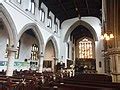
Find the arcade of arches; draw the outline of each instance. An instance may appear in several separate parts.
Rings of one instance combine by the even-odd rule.
[[[73,18],[60,22],[58,18],[54,16],[54,14],[48,10],[48,8],[42,2],[40,7],[41,13],[39,10],[37,13],[37,3],[34,11],[34,5],[32,6],[30,11],[25,8],[28,6],[26,3],[22,4],[22,2],[16,2],[21,0],[8,0],[4,0],[0,2],[0,71],[5,71],[7,76],[12,76],[14,70],[20,71],[23,70],[34,70],[39,73],[46,72],[71,72],[71,70],[74,74],[85,73],[92,74],[96,73],[99,74],[103,74],[112,76],[112,80],[115,82],[120,82],[120,33],[119,26],[120,28],[119,11],[119,4],[120,4],[119,0],[104,0],[107,2],[103,2],[102,14],[102,18],[99,18],[91,16],[83,17],[79,18],[77,17]],[[114,38],[107,40],[103,40],[99,37],[105,33],[109,34],[113,32]],[[48,17],[50,17],[49,19],[48,21]]]

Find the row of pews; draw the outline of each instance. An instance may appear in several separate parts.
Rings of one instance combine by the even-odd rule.
[[[14,72],[13,76],[9,76],[9,77],[4,75],[4,74],[1,73],[0,78],[0,90],[54,90],[54,88],[51,83],[55,82],[56,81],[61,80],[61,78],[63,78],[63,74],[61,77],[61,74],[60,73],[56,73],[48,72],[39,73],[35,71],[30,70],[27,70],[23,71],[14,71]],[[65,74],[64,75],[65,77]]]
[[[67,78],[54,82],[53,85],[54,86],[58,88],[58,90],[120,90],[120,83],[113,83],[112,80],[111,76],[99,74],[79,74],[78,76],[74,76],[74,77]]]
[[[27,71],[22,71],[18,72],[15,71],[13,76],[9,77],[5,76],[6,75],[1,75],[0,78],[0,90],[120,90],[120,83],[113,83],[112,80],[111,76],[100,74],[81,74],[74,76],[70,76],[66,73],[59,73],[61,72],[55,73],[49,72],[45,72],[41,74],[42,73],[37,73],[36,71],[32,71],[32,70],[29,71],[25,70]]]

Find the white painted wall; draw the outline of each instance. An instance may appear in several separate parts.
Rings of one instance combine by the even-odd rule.
[[[0,0],[0,3],[4,2],[2,1],[4,0]]]
[[[4,26],[0,25],[0,63],[5,66],[1,66],[0,64],[0,71],[4,70],[2,69],[6,70],[7,68],[7,64],[8,58],[5,57],[7,46],[6,47],[7,41],[8,37],[9,39],[8,32]]]
[[[6,50],[6,45],[8,37],[7,31],[6,31],[4,27],[4,29],[0,27],[0,61],[4,61]]]
[[[15,24],[17,31],[18,35],[21,29],[22,31],[22,29],[25,25],[29,23],[33,23],[37,24],[37,25],[39,28],[43,36],[45,42],[46,42],[48,38],[52,35],[54,35],[57,41],[58,44],[59,40],[60,36],[59,36],[55,34],[53,33],[55,32],[51,32],[55,30],[50,30],[50,28],[48,28],[45,26],[47,23],[47,10],[48,10],[46,6],[45,6],[42,2],[41,7],[45,12],[45,22],[43,23],[38,20],[37,22],[34,18],[35,17],[33,17],[25,11],[22,10],[16,7],[12,4],[9,2],[6,3],[5,1],[3,4],[6,8],[11,16]],[[54,18],[54,16],[51,11],[50,16],[51,14],[51,18]],[[58,24],[59,26],[59,22],[57,19]],[[24,4],[25,6],[25,3]],[[54,28],[54,25],[53,26]]]

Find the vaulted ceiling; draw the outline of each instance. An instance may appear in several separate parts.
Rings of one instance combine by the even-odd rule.
[[[40,0],[40,2],[43,2],[49,9],[49,11],[52,11],[57,18],[62,22],[65,20],[77,17],[81,18],[82,17],[90,16],[97,17],[100,19],[101,19],[102,14],[101,16],[102,1],[103,0]]]

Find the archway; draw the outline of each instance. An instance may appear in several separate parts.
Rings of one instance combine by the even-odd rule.
[[[67,50],[68,55],[67,53],[68,56],[66,57],[68,58],[67,63],[67,67],[70,67],[70,62],[72,62],[75,67],[76,69],[76,67],[79,68],[82,66],[84,67],[84,66],[90,69],[96,70],[94,69],[96,69],[96,65],[95,61],[96,63],[95,54],[95,41],[97,41],[98,40],[97,35],[94,29],[91,25],[84,21],[80,20],[76,22],[68,29],[68,30],[65,35],[64,40],[64,42],[66,42],[68,47],[67,48],[68,52]]]
[[[7,30],[9,38],[9,44],[10,46],[14,46],[15,47],[16,46],[17,38],[17,33],[15,25],[11,17],[8,12],[2,4],[0,6],[0,24],[2,24],[3,25],[5,30]]]
[[[94,37],[93,37],[96,42],[98,39],[97,35],[93,27],[88,23],[82,20],[79,20],[77,21],[72,25],[70,27],[67,31],[64,37],[64,42],[67,42],[69,37],[71,33],[76,27],[80,25],[84,26],[91,32]]]
[[[53,72],[56,71],[56,67],[57,61],[56,62],[58,55],[58,48],[57,43],[54,37],[52,35],[48,40],[45,47],[45,51],[44,64],[43,63],[44,70],[51,71]]]
[[[13,21],[7,10],[5,8],[5,6],[4,8],[1,4],[0,7],[0,32],[1,30],[0,35],[0,55],[1,59],[0,57],[1,60],[0,61],[6,61],[8,59],[8,55],[7,57],[8,53],[7,48],[10,47],[15,48],[16,46],[16,39],[17,41],[16,35],[17,35],[15,26]],[[4,67],[3,69],[5,69]]]
[[[30,65],[29,67],[25,67],[25,69],[29,69],[29,68],[34,70],[38,70],[40,66],[40,58],[41,54],[43,54],[44,43],[42,35],[39,29],[36,24],[32,23],[28,23],[30,24],[25,25],[19,34],[18,44],[19,46],[19,60],[26,62],[27,61]]]
[[[17,33],[15,25],[10,15],[3,5],[1,3],[0,6],[0,58],[1,56],[0,60],[3,64],[3,68],[0,68],[1,69],[2,69],[6,70],[6,66],[7,68],[6,76],[7,74],[7,76],[11,76],[13,74],[14,64],[14,57],[16,46],[17,36],[16,38]]]
[[[40,53],[45,53],[43,52],[44,48],[44,40],[42,34],[39,29],[37,25],[33,23],[28,23],[28,24],[24,26],[18,35],[18,41],[16,42],[18,42],[20,38],[26,30],[32,29],[32,30],[35,34],[36,38],[37,38],[39,43]]]

